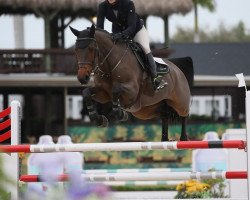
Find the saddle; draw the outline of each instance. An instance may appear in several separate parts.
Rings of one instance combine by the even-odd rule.
[[[155,93],[154,87],[152,84],[148,63],[148,61],[146,57],[146,54],[140,44],[130,40],[128,43],[134,54],[136,58],[140,64],[142,71],[145,71],[146,73],[142,80],[144,80],[142,92],[144,95],[152,97]],[[157,67],[156,69],[157,73],[157,77],[159,81],[161,81],[165,75],[169,73],[169,66],[161,59],[163,58],[158,58],[154,57],[155,62]],[[159,88],[160,89],[166,86],[164,86],[164,85]]]
[[[140,64],[142,70],[149,74],[149,69],[148,62],[146,56],[146,54],[143,49],[141,45],[138,43],[131,40],[130,39],[128,43],[135,56]],[[157,75],[162,77],[168,73],[169,73],[169,66],[160,58],[153,57],[156,63],[157,68],[156,71],[157,71]]]

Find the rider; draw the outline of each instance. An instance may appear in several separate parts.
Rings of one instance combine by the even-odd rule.
[[[104,19],[107,18],[112,24],[112,31],[114,40],[118,40],[124,38],[128,38],[132,39],[140,44],[143,48],[146,54],[146,55],[150,69],[149,69],[152,81],[155,89],[159,86],[160,82],[157,78],[156,65],[152,53],[150,49],[149,40],[149,36],[143,21],[135,11],[135,7],[133,1],[129,0],[106,0],[99,4],[99,8],[97,18],[97,28],[104,29]]]

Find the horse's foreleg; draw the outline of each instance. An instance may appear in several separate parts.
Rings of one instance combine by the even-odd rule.
[[[188,141],[188,137],[186,131],[187,117],[181,117],[182,123],[182,127],[180,141]]]
[[[168,134],[168,118],[163,118],[161,119],[162,121],[162,137],[161,141],[163,142],[164,141],[169,141]]]
[[[115,119],[119,121],[127,121],[128,117],[128,116],[127,112],[120,108],[119,103],[119,98],[122,92],[122,90],[119,84],[115,85],[114,84],[112,91],[113,98],[112,99],[112,104],[113,102],[112,109],[112,113]]]
[[[106,127],[108,126],[108,122],[107,118],[103,115],[99,115],[97,112],[92,99],[91,94],[92,96],[91,89],[87,88],[84,90],[83,91],[83,98],[86,103],[88,113],[91,121],[95,123],[98,127]]]

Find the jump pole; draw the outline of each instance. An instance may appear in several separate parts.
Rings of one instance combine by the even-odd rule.
[[[127,174],[129,173],[114,173],[92,174],[82,174],[82,177],[87,181],[93,182],[114,181],[156,181],[179,180],[183,180],[196,179],[200,180],[205,179],[215,179],[219,178],[228,179],[247,179],[247,172],[245,171],[224,171],[220,172],[160,172],[162,173],[156,172],[148,172],[138,173],[138,172]],[[20,181],[25,182],[43,182],[44,180],[42,176],[36,175],[23,175],[20,177]],[[66,174],[62,175],[58,176],[56,180],[57,181],[61,182],[68,181],[70,175]]]
[[[227,141],[185,141],[163,142],[130,142],[108,143],[94,143],[64,144],[42,145],[4,145],[0,146],[0,152],[6,152],[11,153],[15,152],[34,153],[39,153],[62,152],[84,152],[107,151],[128,151],[151,150],[166,150],[189,149],[199,149],[222,148],[232,148],[245,149],[245,142],[241,140],[229,140]]]

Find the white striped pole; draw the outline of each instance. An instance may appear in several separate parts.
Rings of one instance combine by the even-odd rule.
[[[174,181],[108,181],[100,182],[108,186],[160,186],[173,185],[177,185],[181,183],[183,183],[184,180],[178,180]]]
[[[82,174],[82,177],[87,181],[95,182],[112,181],[159,181],[176,180],[203,179],[215,179],[219,178],[226,179],[247,179],[247,172],[245,171],[234,171],[228,172],[224,171],[218,172],[214,171],[216,172],[160,172],[162,173],[156,172],[131,173],[129,176],[128,173],[118,173],[112,174],[114,173],[92,174]],[[20,181],[25,182],[38,182],[45,181],[43,177],[38,175],[23,175],[20,177]],[[70,175],[66,174],[62,174],[64,175],[59,175],[56,181],[68,181]]]
[[[87,170],[83,170],[83,173],[88,174],[101,174],[108,173],[112,174],[117,173],[135,173],[152,172],[190,172],[193,170],[190,168],[142,168],[140,169],[99,169]]]
[[[42,145],[4,145],[0,146],[0,152],[14,152],[35,153],[39,153],[60,152],[85,152],[108,151],[126,151],[149,150],[165,150],[188,149],[199,149],[222,148],[232,148],[245,149],[245,142],[241,140],[227,140],[225,141],[184,141],[162,142],[131,142],[109,143],[94,143],[72,144],[64,144]]]

